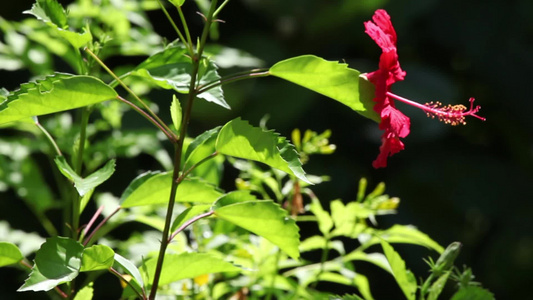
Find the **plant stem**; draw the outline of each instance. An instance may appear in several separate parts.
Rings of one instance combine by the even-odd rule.
[[[191,48],[192,43],[185,43],[185,38],[175,23],[167,10],[161,2],[160,0],[157,0],[162,10],[176,32],[180,40],[182,41],[186,44],[190,54],[194,53],[193,52],[192,47]],[[186,32],[187,34],[187,29]],[[190,36],[189,39],[190,41]]]
[[[229,0],[225,0],[214,13],[213,16],[213,17],[217,17],[220,12],[225,6],[228,2],[229,4]]]
[[[179,183],[185,179],[187,175],[191,173],[194,169],[203,163],[209,160],[210,159],[215,157],[218,153],[216,150],[215,152],[204,158],[198,162],[182,173],[180,177],[177,179]]]
[[[61,150],[59,148],[57,144],[51,135],[39,122],[37,117],[35,117],[33,118],[36,125],[43,133],[50,143],[58,156],[62,156]]]
[[[120,96],[117,96],[117,99],[122,102],[130,106],[131,107],[143,116],[162,131],[169,139],[172,143],[176,143],[177,139],[175,135],[172,131],[167,131],[168,127],[166,129],[159,123],[142,109],[131,102],[125,99]]]
[[[164,122],[149,108],[147,104],[143,101],[111,70],[89,49],[85,47],[85,51],[91,55],[100,65],[103,68],[129,93],[138,101],[143,105],[143,106],[158,123],[168,132],[172,132]]]
[[[73,162],[74,170],[77,174],[81,176],[82,171],[84,151],[86,139],[87,129],[88,122],[90,114],[90,107],[86,107],[81,109],[81,116],[80,131],[78,149]],[[72,236],[74,240],[77,240],[78,236],[79,221],[80,213],[81,198],[77,191],[73,187],[72,190],[72,220],[71,224],[72,228]]]
[[[191,79],[186,110],[185,110],[181,124],[179,137],[175,146],[174,167],[170,194],[165,221],[165,224],[162,235],[161,244],[156,265],[152,286],[149,297],[150,300],[154,300],[157,293],[158,286],[169,237],[173,211],[176,199],[176,193],[178,185],[179,172],[181,165],[181,159],[183,148],[183,144],[191,114],[193,103],[197,95],[196,84],[199,67],[199,63],[201,59],[204,45],[207,38],[215,9],[217,0],[212,0],[206,23],[203,30],[200,44],[197,48],[197,53],[190,58],[192,58],[193,68],[191,74]]]
[[[235,82],[240,80],[256,78],[262,77],[266,77],[270,75],[268,69],[255,69],[233,74],[223,77],[218,80],[211,82],[205,84],[199,87],[198,92],[200,94],[208,90],[217,86]]]
[[[188,26],[182,10],[180,5],[177,8],[180,18],[181,21],[184,28],[185,33],[187,38],[186,43],[187,46],[190,54],[192,55],[190,56],[194,55],[193,44]],[[182,39],[185,44],[185,41],[182,37]]]
[[[104,208],[104,206],[100,206],[91,219],[82,232],[82,233],[79,238],[80,243],[81,242],[92,226],[96,220],[99,215],[100,215]]]

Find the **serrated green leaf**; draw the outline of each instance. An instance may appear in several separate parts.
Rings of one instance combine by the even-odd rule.
[[[293,145],[289,144],[285,138],[281,137],[276,133],[272,131],[266,131],[260,128],[252,126],[247,122],[238,118],[229,122],[221,129],[216,142],[216,150],[222,154],[257,161],[263,163],[297,177],[307,183],[312,184],[306,177],[301,163]]]
[[[381,241],[381,244],[388,261],[391,267],[393,275],[396,281],[400,287],[404,294],[408,300],[414,300],[416,297],[417,284],[416,279],[413,273],[406,269],[405,263],[398,253],[396,252],[390,244],[384,241]]]
[[[80,271],[81,272],[93,271],[98,270],[109,269],[113,265],[114,259],[114,251],[109,247],[105,245],[95,245],[84,249],[82,259],[82,265]]]
[[[127,191],[129,195],[121,197],[121,207],[126,208],[137,206],[162,204],[167,203],[169,199],[172,181],[172,172],[165,172],[152,175],[135,184],[136,188],[129,193],[130,187],[128,187]],[[187,178],[179,184],[175,201],[180,202],[212,203],[223,194],[215,188],[216,187],[197,178]]]
[[[179,132],[181,127],[182,113],[181,105],[178,99],[174,94],[173,96],[173,100],[170,108],[171,116],[175,130]]]
[[[93,284],[92,282],[90,283],[77,292],[75,298],[74,296],[74,300],[92,300],[94,292]]]
[[[476,286],[467,286],[469,287],[462,288],[458,291],[452,296],[451,300],[494,300],[495,298],[493,294],[489,291],[483,288]]]
[[[133,70],[130,74],[142,77],[150,81],[160,87],[166,89],[172,89],[180,93],[189,93],[189,88],[191,80],[192,66],[192,61],[188,54],[187,50],[182,46],[175,46],[168,47],[162,51],[158,52],[151,56]],[[212,62],[203,57],[201,66],[199,67],[197,86],[212,82],[221,79],[217,72],[217,67]],[[196,96],[219,105],[225,108],[230,109],[223,97],[222,87],[218,86]]]
[[[186,209],[178,215],[174,221],[173,222],[171,227],[171,231],[175,230],[184,223],[190,219],[198,215],[207,211],[211,208],[211,205],[196,205]]]
[[[99,79],[94,77],[82,75],[73,75],[61,73],[57,73],[43,79],[21,85],[20,89],[11,93],[4,102],[0,103],[0,124],[23,119],[28,117],[48,114],[86,106],[115,98],[117,95],[114,90]]]
[[[74,182],[74,185],[80,196],[83,196],[111,177],[115,170],[115,160],[113,159],[109,161],[101,168],[88,176],[84,178],[81,177],[72,169],[63,156],[58,156],[54,159],[56,164],[63,175]]]
[[[438,278],[431,286],[429,289],[429,291],[428,295],[426,299],[429,300],[438,300],[438,297],[441,293],[444,287],[451,272],[446,272]]]
[[[219,218],[232,223],[263,237],[277,246],[291,257],[295,259],[299,258],[299,252],[298,248],[299,244],[299,229],[294,220],[287,215],[287,211],[283,209],[277,204],[270,200],[238,202],[228,201],[228,198],[221,197],[215,204],[213,208],[215,215]],[[232,203],[228,205],[220,206],[223,202]]]
[[[428,236],[412,226],[400,225],[395,225],[390,228],[382,231],[377,231],[374,237],[364,243],[365,248],[375,244],[379,244],[381,239],[382,239],[390,243],[402,243],[413,244],[423,246],[434,250],[441,254],[445,249],[437,243]]]
[[[132,276],[136,282],[140,287],[144,287],[144,282],[142,278],[141,274],[138,269],[132,262],[127,259],[116,253],[114,255],[114,261],[116,264],[121,266],[126,272]]]
[[[183,279],[196,277],[201,275],[225,272],[239,272],[242,270],[234,265],[212,254],[206,253],[183,253],[179,254],[166,254],[164,261],[159,284],[163,285]],[[152,278],[155,271],[156,259],[155,257],[146,262],[146,267],[149,273],[149,278]]]
[[[29,276],[24,283],[17,291],[47,291],[62,283],[68,282],[78,276],[81,267],[82,257],[84,248],[80,243],[74,240],[62,237],[54,237],[46,240],[46,241],[37,252],[34,261],[35,263]]]
[[[17,246],[11,243],[7,242],[0,242],[0,267],[1,267],[17,263],[23,259],[24,257],[21,252]]]
[[[58,34],[69,42],[76,49],[81,47],[88,43],[92,40],[92,36],[88,30],[83,33],[72,32],[68,30],[67,15],[61,5],[55,0],[37,0],[37,2],[33,5],[31,10],[25,11],[24,13],[30,14],[41,20],[51,27],[55,29]]]
[[[362,97],[362,93],[366,93],[373,88],[366,83],[361,83],[360,72],[354,69],[348,68],[347,64],[331,61],[327,61],[319,57],[311,55],[304,55],[285,60],[277,63],[269,69],[271,75],[281,78],[304,87],[331,98],[344,104],[351,108],[360,114],[375,121],[380,121],[379,117],[373,109],[374,103],[372,100],[374,96],[370,98],[366,94]],[[360,91],[361,87],[365,87],[363,91]]]

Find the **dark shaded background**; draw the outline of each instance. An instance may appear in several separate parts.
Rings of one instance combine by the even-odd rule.
[[[390,159],[388,168],[373,170],[371,163],[378,153],[380,134],[377,124],[360,116],[341,104],[301,88],[273,78],[258,79],[226,86],[226,97],[233,110],[226,111],[211,104],[197,102],[191,132],[195,134],[240,115],[257,125],[265,113],[270,116],[268,126],[289,137],[293,128],[334,131],[331,141],[339,147],[335,155],[313,158],[305,170],[312,174],[329,174],[333,181],[316,187],[317,194],[325,202],[339,198],[349,201],[355,199],[357,183],[360,177],[367,177],[371,187],[383,180],[387,185],[387,193],[402,199],[398,214],[378,219],[380,227],[385,228],[395,223],[413,224],[444,246],[453,241],[461,241],[464,246],[457,263],[471,266],[477,279],[500,299],[525,299],[530,292],[533,281],[533,244],[531,214],[533,210],[531,189],[533,180],[533,133],[531,85],[533,64],[533,2],[529,0],[504,1],[414,0],[397,1],[255,0],[233,0],[220,17],[227,22],[220,25],[220,43],[245,50],[264,60],[267,67],[280,60],[303,54],[314,54],[330,60],[344,60],[353,68],[366,72],[376,70],[381,51],[364,32],[363,22],[370,19],[375,9],[384,7],[391,16],[398,35],[398,51],[402,68],[407,72],[406,80],[393,85],[393,92],[423,103],[436,100],[446,103],[468,103],[468,97],[475,97],[482,109],[479,114],[487,118],[486,122],[470,119],[467,126],[451,127],[425,117],[424,113],[398,103],[399,108],[411,118],[411,134],[405,139],[406,149]],[[426,276],[426,267],[420,258],[434,253],[412,246],[398,248],[417,276]],[[391,279],[378,275],[370,278],[376,299],[389,298],[399,290]],[[30,8],[33,0],[3,2],[1,15],[8,19],[19,19],[21,11]],[[161,12],[152,12],[151,16],[159,33],[171,40],[175,38]],[[13,87],[27,79],[1,74],[0,86]],[[196,9],[192,3],[186,7],[192,13]],[[202,20],[192,16],[198,26]]]

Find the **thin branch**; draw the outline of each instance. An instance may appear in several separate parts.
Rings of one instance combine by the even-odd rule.
[[[181,226],[176,230],[172,233],[168,239],[167,243],[170,243],[174,237],[182,231],[187,227],[193,223],[203,218],[208,217],[214,214],[214,211],[210,211],[196,216],[190,219]]]
[[[215,157],[218,153],[216,150],[215,152],[204,158],[189,168],[189,169],[182,173],[182,174],[177,180],[178,184],[179,183],[185,179],[194,169],[203,163]]]
[[[208,90],[217,86],[235,82],[240,80],[256,78],[270,76],[268,69],[255,69],[253,70],[249,70],[244,72],[233,74],[212,82],[210,82],[198,87],[198,95]]]
[[[83,239],[90,229],[96,220],[103,210],[104,208],[104,206],[100,206],[91,219],[82,232],[81,237],[80,235],[79,241],[83,240]]]
[[[177,139],[176,135],[167,127],[166,126],[164,127],[158,122],[143,110],[142,109],[131,102],[125,99],[120,96],[117,96],[117,99],[132,107],[135,110],[143,116],[162,131],[169,139],[172,143],[176,143]]]
[[[58,156],[63,156],[62,153],[57,144],[51,135],[39,122],[37,118],[38,117],[35,117],[33,118],[36,125],[43,133],[49,141],[53,147]]]
[[[119,82],[120,85],[138,101],[143,105],[143,106],[158,123],[169,132],[172,132],[160,118],[149,108],[147,104],[130,89],[121,79],[98,58],[91,50],[86,47],[85,50],[88,53],[99,63],[101,67],[105,69],[115,80]]]
[[[90,241],[97,231],[113,216],[121,209],[120,205],[119,207],[117,207],[115,211],[114,211],[108,216],[101,221],[91,233],[85,240],[83,243],[84,246],[86,246]]]
[[[123,275],[118,272],[118,271],[111,267],[110,269],[109,267],[109,271],[116,276],[125,283],[138,295],[140,299],[147,299],[146,296],[147,295],[142,294],[132,285],[130,281],[126,279]]]

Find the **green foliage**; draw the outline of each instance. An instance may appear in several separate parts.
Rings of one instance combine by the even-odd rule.
[[[61,156],[55,157],[55,162],[59,169],[63,175],[74,183],[74,185],[80,196],[83,196],[90,192],[99,185],[106,181],[111,177],[115,170],[115,160],[111,160],[105,165],[100,169],[84,178],[78,175],[70,166],[66,161],[65,157]]]
[[[273,75],[310,89],[340,102],[366,117],[377,121],[379,118],[372,108],[374,104],[371,98],[360,96],[366,95],[366,91],[360,92],[360,74],[357,70],[348,68],[346,64],[328,61],[312,55],[304,55],[279,62],[270,68],[269,72]],[[367,84],[363,88],[368,89]]]
[[[183,279],[192,278],[203,275],[208,274],[224,272],[239,272],[240,268],[212,254],[206,253],[183,253],[179,254],[167,254],[165,258],[163,271],[161,274],[161,284],[163,285]],[[153,278],[155,267],[156,259],[151,259],[146,262],[146,268],[148,271],[147,278]]]
[[[172,172],[166,172],[162,173],[156,172],[151,172],[137,177],[128,187],[122,197],[121,207],[126,208],[137,206],[162,204],[167,202],[170,193],[172,182]],[[216,187],[197,178],[189,178],[180,183],[177,190],[177,201],[182,202],[209,203],[213,203],[222,193]]]
[[[113,265],[114,261],[114,257],[115,253],[110,247],[103,245],[95,245],[84,249],[82,259],[82,265],[80,271],[81,272],[109,269]]]
[[[217,217],[246,229],[256,234],[265,238],[276,245],[290,256],[296,260],[299,256],[298,246],[299,244],[299,237],[298,228],[293,219],[289,218],[286,211],[271,201],[255,201],[250,194],[241,192],[235,192],[220,198],[214,205],[213,211]]]
[[[34,261],[34,265],[31,273],[22,286],[17,291],[48,291],[60,284],[70,281],[78,276],[82,263],[83,247],[79,242],[63,237],[54,237],[48,239],[37,252]]]
[[[229,122],[221,129],[216,142],[216,150],[222,154],[261,162],[295,176],[304,181],[310,183],[308,179],[306,178],[297,154],[292,145],[287,142],[285,138],[279,136],[273,132],[251,126],[249,123],[238,118]]]
[[[24,257],[21,252],[17,246],[11,243],[7,242],[0,242],[0,267],[1,267],[17,263],[23,259]]]
[[[0,124],[23,119],[28,117],[48,114],[86,106],[115,98],[117,95],[115,91],[104,83],[99,79],[91,76],[79,76],[61,73],[57,73],[43,79],[21,85],[20,89],[9,94],[6,98],[0,105]]]
[[[27,13],[33,17],[15,23],[0,18],[0,70],[22,70],[27,67],[35,79],[12,92],[0,88],[0,192],[6,192],[7,201],[22,200],[42,227],[34,229],[40,234],[16,230],[5,221],[0,222],[0,266],[30,267],[26,258],[36,254],[30,274],[18,291],[50,291],[72,299],[83,300],[108,292],[93,284],[106,271],[120,278],[123,298],[254,299],[374,299],[371,288],[379,285],[358,266],[369,263],[394,277],[407,299],[437,300],[449,282],[457,282],[458,290],[453,299],[473,299],[493,296],[478,285],[469,267],[460,272],[454,265],[461,244],[453,243],[446,249],[412,225],[376,226],[386,215],[394,214],[401,200],[386,194],[383,182],[367,193],[367,181],[363,178],[352,201],[319,199],[313,186],[331,180],[327,175],[306,174],[302,167],[316,156],[333,154],[337,147],[330,143],[331,131],[293,130],[291,143],[273,130],[253,126],[239,117],[199,133],[187,126],[200,118],[191,116],[192,112],[208,116],[205,104],[195,105],[199,98],[229,109],[222,88],[229,83],[272,75],[334,99],[369,119],[381,121],[373,109],[375,88],[360,72],[344,64],[307,54],[278,62],[269,69],[257,69],[229,74],[234,68],[262,66],[263,62],[244,51],[219,45],[209,45],[207,39],[218,35],[219,13],[230,1],[195,1],[205,21],[203,31],[192,27],[181,8],[185,0],[170,0],[180,18],[169,17],[180,40],[169,43],[152,29],[147,10],[165,9],[153,14],[167,15],[165,3],[154,1],[105,1],[77,0],[64,9],[57,0],[38,0]],[[401,256],[393,249],[392,243],[419,245],[442,254],[435,263],[428,257],[430,272],[419,288]],[[331,283],[351,290],[346,296],[333,296],[324,286]],[[121,63],[124,56],[142,56],[146,59],[135,67]],[[65,63],[56,63],[56,55],[81,76],[57,72]],[[315,235],[300,234],[300,228],[316,227]],[[121,231],[122,224],[141,223]],[[114,57],[112,66],[105,65],[108,57]],[[83,280],[74,280],[83,271]],[[115,175],[115,159],[120,162]],[[44,229],[49,239],[40,237]],[[312,252],[322,253],[317,260]],[[235,89],[226,95],[238,95]]]
[[[414,300],[416,297],[415,293],[417,289],[417,283],[414,274],[406,268],[405,263],[398,253],[394,250],[390,244],[382,240],[381,244],[383,248],[386,257],[391,267],[392,272],[398,284],[402,290],[407,299]]]
[[[487,290],[480,287],[474,286],[470,286],[465,288],[461,289],[456,293],[455,293],[451,299],[452,300],[491,300],[495,299],[494,295],[490,292]]]

